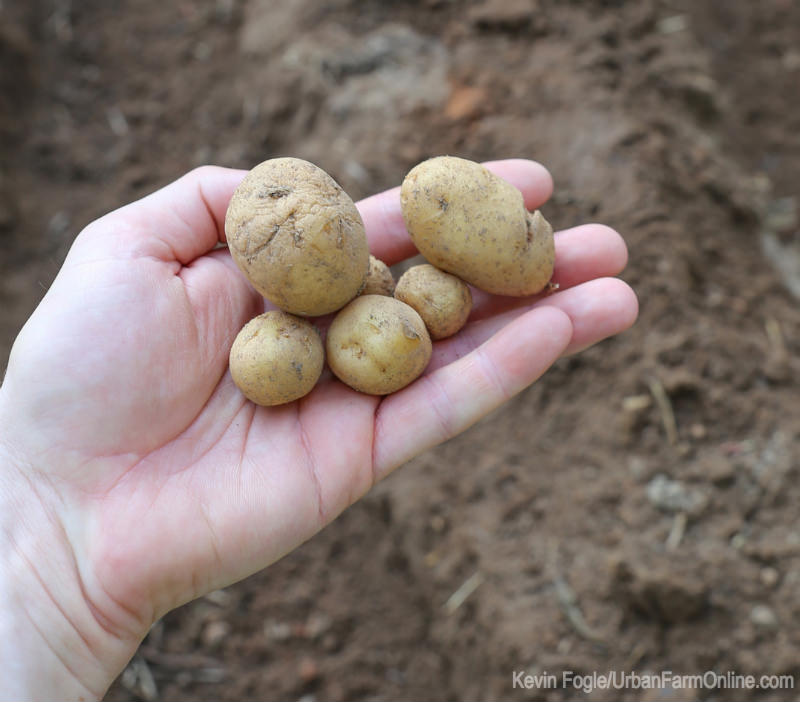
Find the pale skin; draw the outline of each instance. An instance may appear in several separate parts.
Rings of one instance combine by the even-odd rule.
[[[99,699],[127,662],[153,622],[170,609],[260,570],[307,540],[395,468],[425,450],[457,434],[531,384],[556,360],[630,327],[638,314],[636,296],[617,276],[628,258],[619,234],[601,225],[585,225],[556,234],[556,294],[523,300],[476,294],[471,322],[456,336],[435,344],[432,363],[422,378],[386,399],[358,394],[326,373],[313,392],[298,402],[275,408],[258,408],[240,395],[227,370],[228,351],[238,330],[265,306],[224,250],[224,210],[244,172],[205,166],[165,188],[92,223],[78,237],[51,288],[17,338],[0,393],[0,695],[0,699]],[[414,254],[400,212],[398,188],[359,202],[373,255],[391,264]],[[542,165],[512,159],[487,165],[522,190],[529,210],[541,206],[551,194],[552,180]]]

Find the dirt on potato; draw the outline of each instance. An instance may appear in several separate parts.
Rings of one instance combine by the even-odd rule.
[[[188,3],[33,0],[0,4],[0,367],[16,333],[52,280],[73,238],[88,221],[207,162],[247,168],[269,157],[292,154],[321,165],[355,198],[398,185],[411,167],[431,155],[451,154],[477,160],[515,156],[536,158],[552,168],[557,190],[542,212],[558,229],[589,221],[605,222],[625,234],[632,256],[625,277],[640,293],[641,320],[625,335],[557,364],[538,384],[465,435],[407,464],[318,536],[261,574],[172,612],[155,626],[108,700],[417,699],[787,699],[797,692],[766,690],[597,691],[513,689],[513,672],[661,671],[788,675],[800,683],[800,581],[798,369],[800,350],[800,246],[797,205],[800,170],[800,5],[791,2],[478,0],[401,2],[209,0]]]

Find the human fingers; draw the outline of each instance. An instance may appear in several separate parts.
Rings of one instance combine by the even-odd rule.
[[[78,242],[79,248],[88,241],[97,252],[137,256],[149,256],[167,262],[176,262],[185,265],[213,249],[219,243],[225,241],[224,223],[227,207],[234,191],[247,171],[211,166],[203,166],[193,170],[177,180],[149,195],[109,214],[90,225],[83,233],[84,242]]]
[[[406,230],[400,207],[400,188],[397,187],[361,200],[357,205],[365,224],[371,252],[379,259],[391,265],[414,255],[416,250]],[[540,207],[551,195],[553,188],[552,177],[544,166],[534,161],[519,159],[509,159],[484,163],[487,168],[519,189],[522,193],[526,207],[531,210]]]
[[[548,307],[559,309],[569,317],[572,324],[572,337],[564,353],[571,354],[625,330],[634,323],[638,314],[638,301],[634,292],[627,284],[617,278],[602,278],[593,280],[536,301],[524,307],[518,307],[493,316],[470,323],[456,335],[435,344],[432,358],[427,370],[429,372],[446,365],[469,353],[515,320],[532,309]]]
[[[429,448],[458,434],[532,383],[565,351],[573,335],[570,318],[558,308],[544,307],[527,311],[514,319],[496,334],[474,348],[464,356],[425,375],[409,386],[383,400],[376,413],[373,457],[376,477],[380,479],[394,468]]]

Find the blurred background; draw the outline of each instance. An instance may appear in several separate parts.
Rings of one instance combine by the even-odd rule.
[[[93,219],[207,162],[246,169],[273,155],[297,155],[321,165],[356,199],[399,183],[409,168],[428,156],[446,153],[477,159],[533,157],[551,168],[557,189],[543,212],[559,229],[597,220],[617,228],[628,240],[632,256],[624,277],[639,293],[642,317],[632,331],[560,363],[542,381],[472,430],[405,466],[310,542],[263,573],[173,612],[157,624],[107,697],[112,700],[642,699],[642,691],[513,690],[513,672],[704,672],[800,675],[800,393],[800,237],[797,212],[800,150],[800,4],[791,0],[569,0],[113,0],[1,0],[0,25],[0,369],[17,332],[48,287],[76,234]],[[647,690],[644,699],[798,699],[797,692],[689,690]]]

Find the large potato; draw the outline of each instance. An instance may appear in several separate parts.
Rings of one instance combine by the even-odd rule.
[[[444,156],[425,161],[411,170],[404,180],[401,190],[401,201],[403,216],[410,235],[421,254],[437,267],[449,272],[489,293],[514,296],[530,295],[542,291],[552,277],[555,253],[552,229],[539,212],[529,213],[525,208],[521,192],[479,164],[460,158]]]
[[[429,264],[421,264],[410,268],[401,276],[397,283],[394,294],[396,298],[406,303],[416,310],[423,320],[433,340],[443,339],[457,333],[466,323],[472,308],[472,297],[469,287],[460,279]]]
[[[233,380],[247,398],[259,405],[269,406],[287,403],[302,397],[312,390],[320,376],[324,362],[324,351],[321,339],[315,327],[308,321],[278,310],[271,310],[250,320],[237,335],[230,352],[230,369]]]
[[[411,307],[396,299],[381,295],[365,295],[355,299],[336,315],[328,331],[326,345],[329,366],[335,375],[352,388],[368,394],[383,395],[397,391],[414,380],[425,370],[432,353],[432,344],[422,319]]]
[[[282,309],[295,314],[317,316],[338,310],[358,294],[368,273],[369,255],[363,222],[353,202],[331,177],[313,164],[296,158],[277,158],[263,162],[250,171],[234,193],[228,208],[225,223],[226,236],[233,258],[259,293]]]

